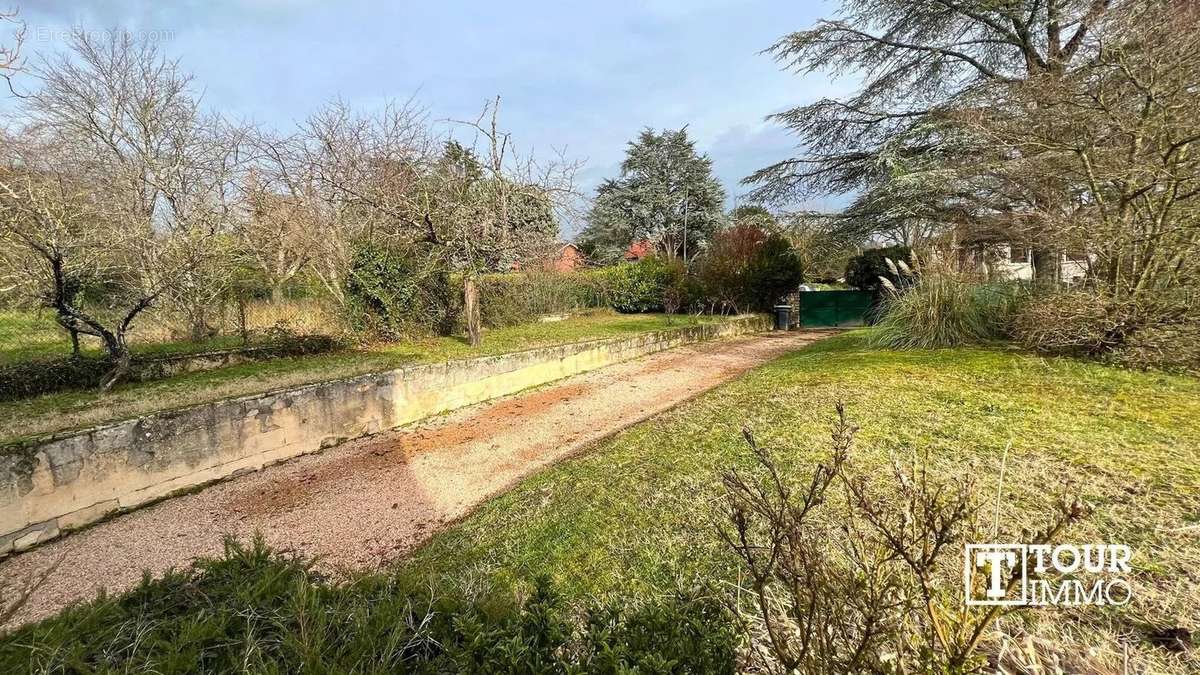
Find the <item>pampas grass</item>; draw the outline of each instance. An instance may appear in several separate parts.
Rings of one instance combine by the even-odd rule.
[[[871,337],[872,343],[878,346],[902,349],[949,347],[986,342],[1003,338],[1021,295],[1020,287],[1010,283],[985,283],[965,265],[956,264],[947,258],[934,256],[930,261],[915,265],[916,269],[903,268],[899,288],[888,283],[880,318]]]

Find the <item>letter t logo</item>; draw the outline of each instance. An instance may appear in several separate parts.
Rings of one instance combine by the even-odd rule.
[[[1012,551],[996,550],[975,551],[975,564],[978,568],[987,566],[989,573],[989,584],[986,594],[989,599],[1000,600],[1005,596],[1005,590],[1003,582],[1005,565],[1010,568],[1015,564],[1016,558]]]

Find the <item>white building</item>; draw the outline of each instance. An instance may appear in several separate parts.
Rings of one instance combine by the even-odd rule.
[[[984,258],[983,267],[989,277],[1014,280],[1033,280],[1034,274],[1031,249],[1007,244],[998,244],[989,248],[989,255]],[[1076,257],[1061,254],[1058,263],[1060,280],[1067,284],[1081,283],[1086,276],[1089,268],[1089,261],[1086,256]]]

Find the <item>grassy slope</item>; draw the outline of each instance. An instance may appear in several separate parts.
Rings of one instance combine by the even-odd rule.
[[[697,576],[728,578],[733,567],[712,536],[712,502],[719,496],[717,472],[748,460],[738,430],[744,422],[802,476],[825,451],[835,399],[847,401],[851,417],[861,426],[856,462],[883,467],[892,453],[909,457],[914,449],[928,449],[937,472],[950,478],[972,472],[985,494],[994,495],[1002,456],[1009,441],[1002,521],[1011,530],[1041,523],[1063,481],[1072,481],[1085,498],[1099,506],[1096,516],[1069,536],[1075,542],[1129,543],[1134,549],[1136,606],[1119,612],[1073,610],[1070,623],[1048,610],[1036,616],[1050,632],[1058,626],[1086,626],[1081,642],[1115,648],[1115,633],[1155,625],[1190,625],[1200,601],[1200,379],[1131,372],[1068,360],[1049,360],[1002,350],[978,349],[895,352],[868,350],[861,333],[842,336],[773,362],[670,413],[628,430],[589,454],[527,481],[420,550],[410,569],[460,580],[488,576],[520,580],[545,572],[576,595],[659,594]]]
[[[18,439],[132,416],[160,409],[183,406],[279,388],[389,369],[409,364],[434,362],[517,351],[548,345],[624,336],[720,319],[712,317],[673,317],[669,324],[664,315],[625,315],[603,312],[575,317],[564,321],[520,325],[487,331],[482,346],[474,350],[460,337],[433,338],[425,340],[377,345],[344,352],[242,364],[209,371],[186,374],[165,380],[121,385],[104,397],[90,391],[66,392],[25,400],[0,403],[0,442],[11,442]]]

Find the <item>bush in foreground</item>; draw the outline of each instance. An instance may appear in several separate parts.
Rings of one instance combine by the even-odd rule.
[[[874,472],[862,472],[852,459],[856,427],[849,423],[839,402],[830,455],[810,476],[796,481],[783,473],[770,450],[759,445],[748,428],[742,432],[759,467],[755,474],[730,469],[722,476],[726,491],[724,541],[740,560],[744,589],[732,603],[744,619],[751,671],[814,674],[983,672],[989,662],[982,646],[992,635],[1001,616],[1022,610],[1015,608],[966,606],[963,601],[962,553],[965,543],[987,541],[988,519],[981,517],[982,500],[970,475],[943,482],[931,477],[926,459],[904,463],[894,460],[890,488],[880,489]],[[1054,545],[1071,526],[1091,512],[1077,497],[1063,497],[1049,523],[1027,537],[1030,544]],[[971,594],[978,597],[985,586],[977,576]],[[846,506],[833,519],[825,514],[837,504]],[[1009,589],[1022,580],[1018,574],[1005,580]]]
[[[227,542],[224,558],[198,561],[191,570],[170,573],[119,597],[98,599],[0,639],[0,673],[104,671],[178,673],[209,672],[510,672],[533,673],[586,672],[732,672],[734,667],[733,637],[719,602],[699,596],[684,596],[625,605],[615,603],[578,606],[565,602],[544,579],[525,591],[498,588],[472,596],[431,591],[428,582],[385,575],[368,575],[346,585],[331,584],[304,559],[277,554],[258,541],[249,545]]]

